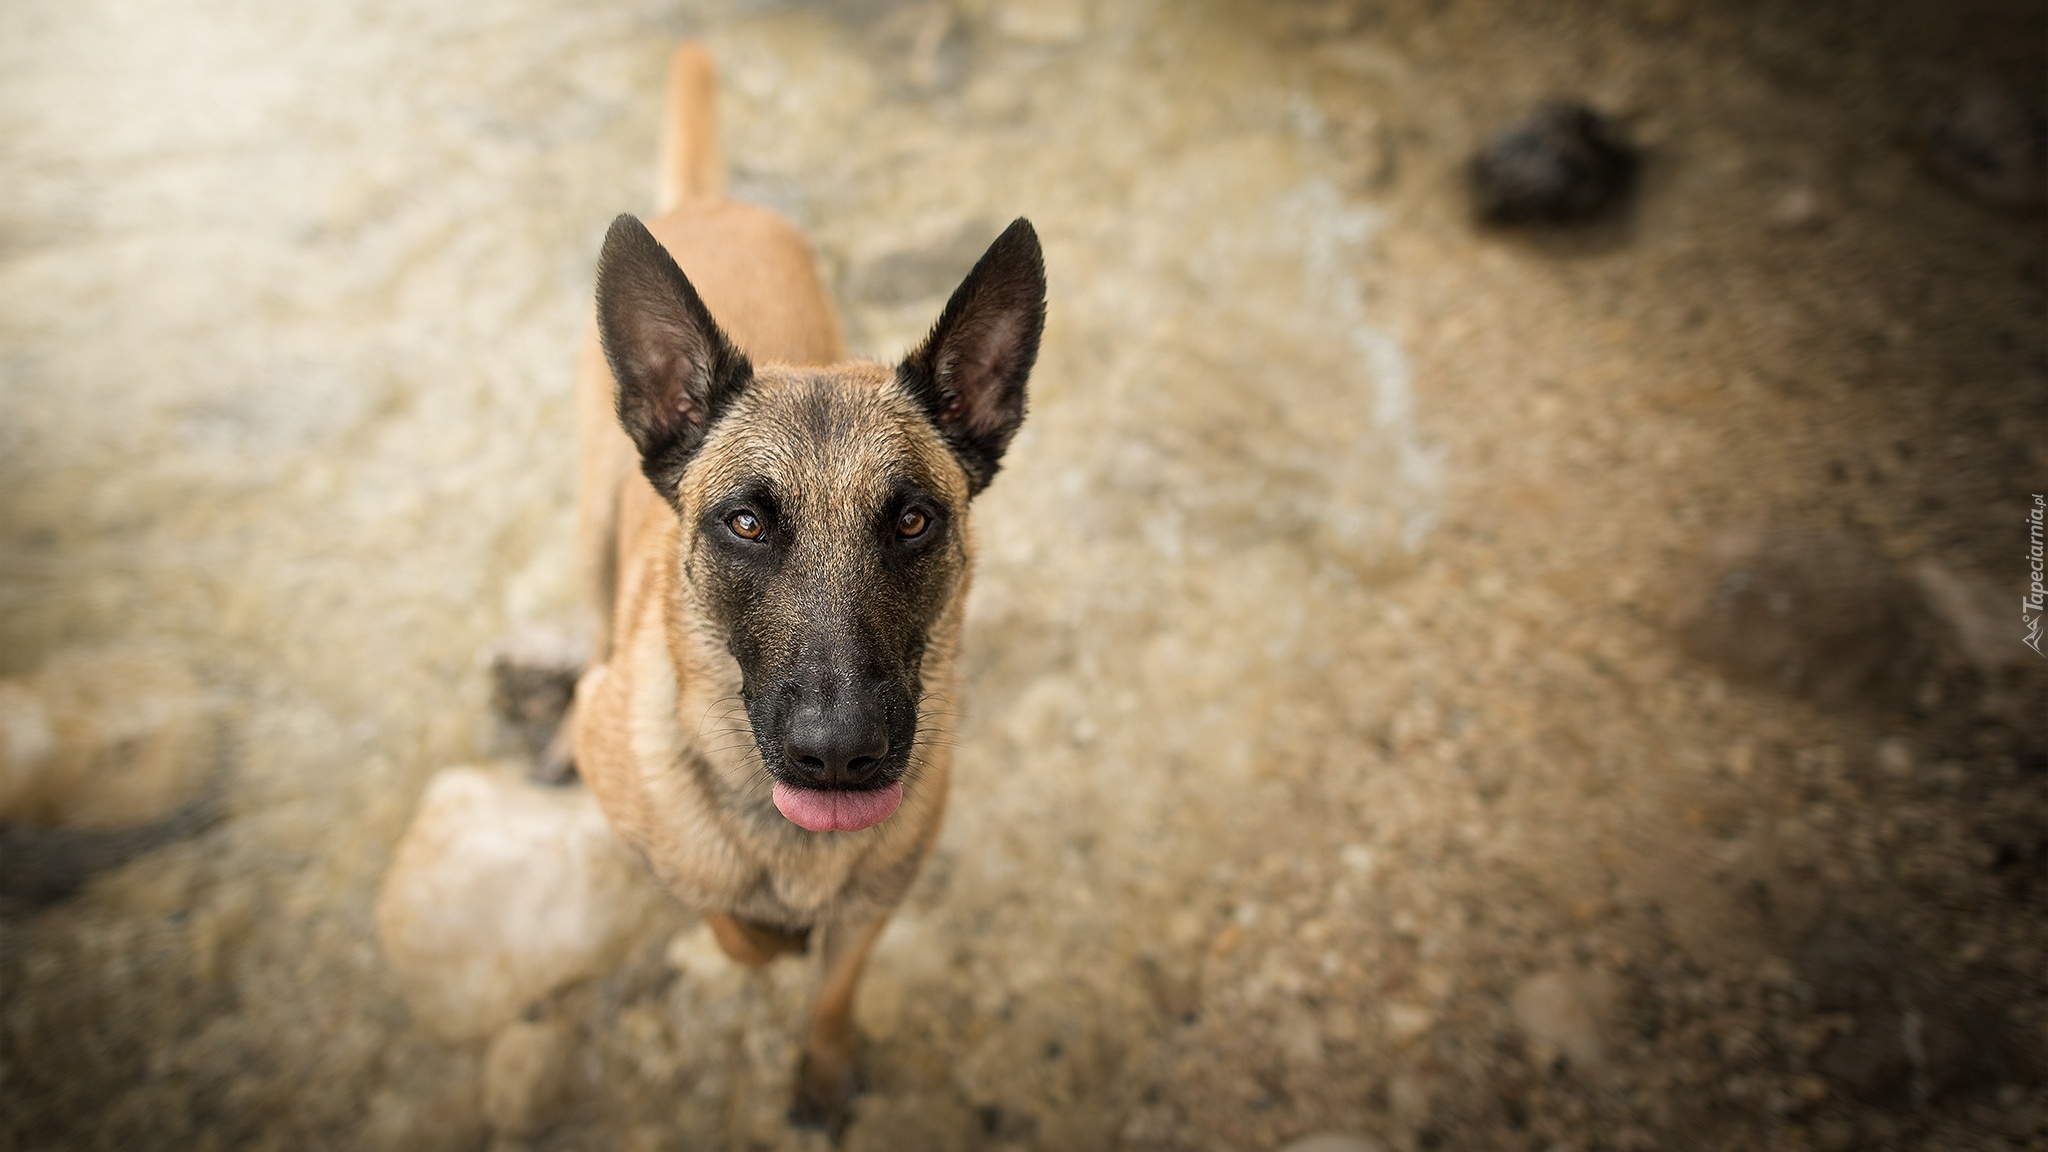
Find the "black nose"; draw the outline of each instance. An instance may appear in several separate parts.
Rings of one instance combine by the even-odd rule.
[[[890,747],[888,733],[879,710],[853,705],[827,706],[808,701],[798,705],[791,715],[784,746],[788,761],[813,784],[822,787],[857,787],[874,775]]]

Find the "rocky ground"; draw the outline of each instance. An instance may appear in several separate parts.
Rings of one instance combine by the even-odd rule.
[[[1274,1149],[1311,1132],[1350,1134],[1355,1149],[2048,1147],[2048,672],[2021,642],[2031,496],[2048,488],[2048,229],[1927,147],[1927,117],[1987,83],[2039,101],[2047,20],[2034,4],[1087,3],[368,3],[322,9],[209,0],[17,0],[0,19],[0,908],[0,1148],[822,1148],[781,1121],[811,969],[735,970],[589,835],[580,793],[531,794],[509,772],[434,773],[524,752],[489,704],[495,638],[575,622],[569,367],[599,238],[613,212],[645,209],[667,45],[702,36],[720,58],[732,184],[811,230],[862,354],[897,354],[1002,222],[1029,214],[1047,243],[1053,311],[1029,424],[982,508],[956,796],[942,845],[879,951],[859,1010],[872,1080],[849,1149]],[[1498,123],[1557,93],[1590,100],[1646,151],[1632,205],[1579,228],[1475,226],[1461,163]],[[379,891],[388,870],[484,825],[507,830],[465,890],[533,899],[520,867],[572,900],[611,894],[558,935],[589,941],[452,983],[426,963],[447,924]],[[424,799],[441,832],[400,841]]]

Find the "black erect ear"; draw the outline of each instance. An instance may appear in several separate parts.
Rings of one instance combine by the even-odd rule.
[[[673,495],[686,464],[711,427],[752,378],[752,364],[715,324],[696,291],[672,258],[637,218],[621,214],[609,229],[600,258],[597,277],[597,323],[602,345],[616,382],[616,407],[619,420],[640,451],[643,471],[665,497]]]
[[[1045,320],[1046,281],[1040,245],[1030,222],[1019,217],[996,239],[951,297],[929,336],[898,368],[898,380],[920,401],[967,471],[971,495],[980,492],[995,475],[1004,452],[1024,418],[1026,383],[1036,357]]]

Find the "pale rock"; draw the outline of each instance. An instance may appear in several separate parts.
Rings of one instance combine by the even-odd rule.
[[[1299,1138],[1283,1146],[1278,1152],[1384,1152],[1384,1145],[1378,1141],[1366,1136],[1354,1134],[1320,1133]]]
[[[482,1038],[512,1021],[529,1003],[562,985],[601,969],[611,961],[661,897],[639,863],[615,840],[588,790],[549,788],[529,783],[510,765],[446,768],[433,778],[387,872],[376,906],[377,930],[387,959],[412,1010],[437,1034],[451,1042]]]
[[[1428,1031],[1435,1022],[1434,1015],[1428,1008],[1416,1005],[1395,1003],[1387,1006],[1384,1013],[1387,1036],[1397,1044],[1406,1044]]]
[[[1819,227],[1825,222],[1819,196],[1810,187],[1796,186],[1784,191],[1773,203],[1766,218],[1773,231],[1786,232],[1810,231]]]
[[[1915,764],[1915,757],[1911,746],[1905,740],[1895,737],[1888,737],[1878,743],[1876,749],[1876,761],[1879,768],[1885,775],[1898,779],[1910,777]]]
[[[1613,998],[1610,979],[1602,972],[1568,969],[1542,972],[1524,979],[1511,995],[1511,1007],[1516,1023],[1531,1039],[1555,1047],[1568,1056],[1575,1067],[1593,1069],[1604,1064],[1603,1022]]]
[[[0,681],[0,806],[11,809],[17,796],[28,789],[33,778],[34,767],[46,761],[55,748],[55,736],[50,715],[39,693],[19,681]]]
[[[1087,12],[1083,0],[1006,0],[997,13],[997,25],[1005,36],[1028,43],[1047,45],[1068,44],[1080,40],[1087,30]]]
[[[558,1021],[533,1022],[517,1021],[504,1027],[491,1041],[485,1056],[483,1074],[483,1113],[497,1136],[527,1136],[549,1124],[565,1098],[564,1067],[571,1039],[567,1026]]]
[[[142,825],[161,820],[200,800],[214,787],[223,755],[221,706],[177,659],[157,651],[114,649],[71,652],[53,658],[31,677],[0,682],[0,821],[50,827],[101,829]]]

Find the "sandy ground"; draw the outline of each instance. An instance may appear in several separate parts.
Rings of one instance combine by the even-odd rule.
[[[0,1148],[484,1148],[481,1046],[438,1043],[416,1024],[377,948],[369,909],[394,844],[434,770],[516,750],[490,711],[484,652],[508,628],[574,622],[569,365],[602,229],[617,210],[647,210],[661,68],[675,38],[702,36],[720,57],[732,185],[811,230],[861,354],[892,357],[921,332],[983,243],[1019,213],[1046,238],[1053,312],[1026,429],[983,502],[956,796],[943,842],[877,957],[861,1013],[872,1079],[849,1148],[1267,1150],[1310,1131],[1350,1132],[1386,1148],[2043,1148],[2048,1135],[2048,780],[2041,663],[2018,647],[2030,493],[2048,490],[2048,244],[2041,216],[1989,209],[1928,176],[1908,139],[1922,108],[1985,75],[2039,94],[2045,20],[2034,4],[1284,3],[640,4],[13,0],[0,27],[0,676],[122,653],[181,667],[224,719],[225,819],[98,874],[72,898],[0,910]],[[781,1118],[810,969],[709,976],[666,958],[689,917],[667,910],[623,960],[531,1008],[574,1039],[535,1149],[819,1148]],[[1908,688],[1797,693],[1690,655],[1675,619],[1716,590],[1725,540],[1790,532],[1793,575],[1846,553],[1887,590],[1930,564],[2003,597],[1996,652],[1979,660],[1912,596],[1862,629],[1915,635]],[[1459,163],[1502,118],[1559,91],[1612,110],[1649,157],[1635,210],[1581,232],[1507,235],[1472,226]],[[1762,644],[1711,611],[1697,632]]]

